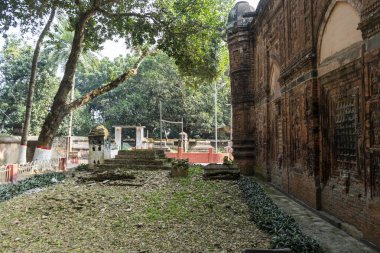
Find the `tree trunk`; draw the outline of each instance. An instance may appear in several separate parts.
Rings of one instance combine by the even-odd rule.
[[[27,99],[26,110],[23,129],[22,133],[20,149],[19,150],[19,163],[22,164],[27,162],[26,158],[27,150],[27,141],[30,124],[32,111],[34,93],[36,80],[37,70],[37,66],[41,47],[44,39],[50,28],[55,16],[56,10],[54,7],[51,11],[50,17],[47,22],[38,39],[36,44],[32,61],[31,75],[30,77],[28,95]]]
[[[69,104],[66,104],[67,98],[72,88],[75,71],[76,67],[82,47],[82,44],[84,36],[84,28],[87,21],[95,12],[88,12],[81,17],[75,30],[74,38],[70,55],[65,68],[65,72],[58,91],[54,99],[53,105],[50,112],[47,116],[38,139],[37,147],[34,156],[33,160],[49,160],[51,157],[51,150],[53,139],[63,120],[70,112],[88,103],[95,98],[117,87],[131,77],[137,74],[137,70],[144,59],[149,55],[155,54],[157,51],[144,52],[136,62],[131,69],[126,70],[124,73],[114,80],[103,86],[95,89]]]
[[[55,111],[54,118],[52,111],[48,116],[45,121],[44,126],[40,135],[38,144],[40,144],[40,138],[43,137],[50,142],[41,142],[41,143],[46,143],[50,146],[37,146],[36,151],[34,156],[34,160],[46,160],[50,159],[51,155],[51,144],[55,134],[63,120],[70,112],[88,103],[94,99],[116,88],[123,83],[128,79],[136,75],[139,67],[142,62],[150,53],[144,52],[136,62],[132,68],[125,71],[124,73],[114,80],[105,85],[95,89],[89,92],[80,98],[74,101],[70,105],[62,104],[62,110]]]
[[[66,103],[68,95],[72,88],[75,71],[82,48],[86,22],[95,14],[95,10],[92,9],[81,15],[76,26],[70,54],[65,67],[64,75],[62,79],[58,90],[54,98],[53,104],[50,111],[45,119],[44,123],[39,136],[36,149],[33,160],[49,160],[51,157],[51,148],[54,137],[62,121],[69,111],[68,107]]]

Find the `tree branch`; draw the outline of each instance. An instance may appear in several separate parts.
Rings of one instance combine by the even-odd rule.
[[[157,53],[154,49],[153,51],[149,51],[143,52],[139,58],[131,68],[127,69],[124,73],[114,80],[103,86],[97,88],[91,91],[84,95],[80,98],[74,101],[67,106],[68,110],[71,111],[76,109],[81,106],[85,105],[95,98],[100,96],[107,92],[108,92],[116,88],[130,78],[136,75],[140,66],[144,59],[148,56],[154,55]]]
[[[132,12],[116,13],[109,12],[101,8],[97,8],[98,11],[102,14],[107,17],[113,18],[118,17],[132,17],[145,18],[149,18],[153,19],[153,13],[136,13]]]
[[[103,6],[109,4],[115,3],[119,3],[121,1],[119,0],[104,0],[104,1],[101,5]]]
[[[106,17],[111,18],[130,17],[135,17],[141,19],[148,19],[152,20],[155,24],[167,27],[170,23],[162,20],[158,17],[157,13],[150,12],[146,13],[125,12],[120,13],[116,13],[110,12],[99,7],[98,6],[97,11]]]

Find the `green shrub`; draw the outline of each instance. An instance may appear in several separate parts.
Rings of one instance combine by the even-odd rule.
[[[89,171],[89,167],[88,164],[81,164],[75,168],[75,171]]]
[[[280,209],[268,196],[260,185],[251,179],[244,176],[239,182],[239,185],[250,211],[252,219],[259,228],[272,235],[271,246],[273,249],[288,248],[297,253],[320,253],[324,251],[317,241],[303,234],[293,217],[290,216]]]
[[[179,160],[174,160],[170,163],[172,163],[172,167],[175,169],[183,169],[188,170],[190,165],[189,164],[188,160],[186,159],[177,159]]]
[[[34,176],[13,184],[4,185],[0,186],[0,202],[8,200],[25,192],[32,189],[39,188],[47,187],[61,181],[65,178],[65,173],[51,172],[53,173],[48,173]]]

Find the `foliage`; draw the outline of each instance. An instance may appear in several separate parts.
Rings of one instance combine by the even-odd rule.
[[[273,235],[271,242],[272,248],[290,248],[297,253],[322,253],[323,250],[317,241],[303,234],[295,220],[290,216],[281,210],[267,195],[260,185],[251,179],[244,176],[239,182],[239,185],[242,191],[251,213],[251,217],[255,223],[259,228],[272,235]]]
[[[180,121],[184,118],[185,130],[191,137],[198,136],[208,138],[213,136],[214,118],[213,85],[194,83],[190,85],[186,84],[187,80],[180,73],[173,60],[166,55],[162,53],[154,57],[148,58],[141,67],[138,75],[127,82],[128,88],[121,87],[95,100],[87,106],[74,110],[73,129],[74,135],[86,135],[95,123],[105,123],[110,128],[115,124],[146,125],[150,136],[159,137],[159,100],[163,101],[163,113],[165,120]],[[32,56],[32,47],[23,44],[20,38],[14,37],[9,37],[1,53],[2,57],[0,67],[2,69],[3,77],[0,82],[3,87],[0,91],[0,108],[11,117],[12,122],[3,114],[0,118],[7,124],[9,133],[13,123],[22,123],[25,107],[20,101],[24,101],[27,91],[27,86],[30,70],[30,60]],[[64,35],[57,33],[54,37],[54,43],[49,41],[47,46],[42,52],[39,69],[31,127],[31,135],[37,135],[49,108],[58,84],[58,80],[55,76],[60,64],[67,56],[67,50],[63,50],[68,45],[63,37],[69,36],[63,31]],[[134,57],[119,57],[113,60],[107,58],[99,59],[95,57],[89,51],[85,56],[78,67],[76,78],[76,88],[75,98],[91,90],[114,78],[130,65]],[[226,105],[230,101],[229,83],[218,90],[218,125],[229,125],[230,117],[230,107]],[[171,132],[170,136],[176,138],[180,130],[180,126],[164,125],[164,129]],[[67,135],[67,117],[60,128],[58,135]]]
[[[36,175],[30,178],[28,178],[15,184],[12,184],[0,186],[0,202],[5,201],[24,193],[25,192],[32,189],[38,188],[42,188],[47,187],[53,185],[57,182],[61,181],[65,178],[65,174],[61,173],[53,172],[54,173],[49,173],[38,175]]]
[[[81,164],[75,168],[75,171],[83,171],[81,172],[85,171],[89,171],[89,167],[88,164]]]
[[[72,110],[89,102],[96,97],[118,87],[128,79],[135,74],[142,60],[151,53],[159,49],[174,59],[180,73],[185,76],[194,76],[200,81],[210,81],[225,73],[225,69],[219,65],[224,62],[226,52],[221,34],[224,28],[227,12],[232,4],[232,0],[173,0],[137,1],[131,0],[110,1],[92,0],[73,1],[61,0],[51,1],[39,0],[35,1],[23,0],[10,0],[4,5],[0,5],[0,12],[5,15],[0,20],[0,29],[5,30],[19,22],[26,29],[33,29],[52,8],[57,8],[64,17],[68,19],[67,30],[75,32],[71,43],[70,52],[58,91],[55,96],[50,111],[46,117],[39,138],[38,145],[51,146],[53,138],[66,115]],[[82,50],[83,51],[100,49],[103,42],[117,37],[125,38],[131,50],[142,53],[132,70],[123,70],[119,75],[111,76],[106,81],[106,86],[102,88],[98,86],[73,103],[69,104],[68,99]],[[202,119],[206,120],[206,115],[200,115]]]
[[[146,126],[150,136],[159,137],[159,102],[162,101],[163,109],[163,118],[172,121],[180,121],[184,117],[184,129],[191,137],[200,136],[207,138],[213,136],[214,118],[214,86],[210,84],[202,84],[196,83],[191,86],[186,84],[186,80],[180,73],[173,60],[162,53],[148,59],[143,63],[137,76],[127,81],[127,86],[118,88],[96,99],[88,105],[86,111],[92,116],[93,120],[104,124],[109,128],[115,125],[142,125]],[[133,61],[132,57],[119,57],[112,61],[107,58],[97,60],[92,65],[79,66],[76,78],[76,83],[79,93],[83,94],[104,83],[107,79],[111,79],[120,74]],[[230,125],[230,109],[227,105],[230,101],[229,83],[218,89],[218,125]],[[179,126],[164,124],[164,130],[170,131],[170,136],[176,138],[181,130]]]
[[[3,114],[0,115],[0,120],[6,127],[5,129],[11,132],[12,125],[22,123],[24,119],[25,109],[25,101],[28,90],[28,86],[33,50],[31,46],[27,45],[18,37],[10,37],[6,39],[4,47],[0,52],[0,71],[2,75],[0,78],[0,108],[8,117]],[[57,66],[51,60],[48,55],[42,53],[39,65],[39,72],[37,80],[35,100],[31,122],[31,129],[30,133],[35,135],[39,133],[43,120],[47,114],[54,95],[58,86],[58,79],[54,76],[57,70]]]
[[[114,1],[101,1],[95,0],[73,1],[61,0],[51,1],[39,0],[35,1],[25,0],[8,0],[0,5],[0,11],[3,15],[0,19],[0,31],[7,31],[10,27],[18,25],[25,30],[35,30],[53,6],[60,10],[63,16],[68,17],[70,28],[73,32],[79,20],[88,12],[90,16],[85,28],[84,49],[90,49],[97,50],[101,48],[101,44],[107,40],[117,37],[126,38],[128,44],[132,47],[144,45],[154,45],[175,59],[176,63],[185,75],[202,77],[209,80],[215,77],[219,69],[218,62],[221,56],[219,52],[222,46],[221,35],[223,31],[228,12],[233,2],[229,0],[173,0],[137,1],[126,0]]]
[[[34,32],[43,24],[43,20],[45,16],[49,13],[51,6],[46,3],[50,1],[33,1],[27,0],[23,1],[11,0],[2,0],[0,3],[0,31],[3,36],[7,37],[6,31],[7,31],[12,27],[20,27],[23,32],[29,31]]]
[[[231,160],[228,156],[224,156],[223,161],[223,165],[225,165],[229,166],[234,164],[234,160]]]
[[[172,161],[172,164],[173,168],[184,169],[188,170],[189,168],[189,161],[186,159],[180,159]]]

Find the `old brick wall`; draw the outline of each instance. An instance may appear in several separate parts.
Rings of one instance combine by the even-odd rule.
[[[238,155],[234,157],[245,166],[243,172],[253,173],[270,181],[280,189],[291,194],[312,207],[323,210],[356,227],[362,232],[364,238],[380,246],[380,2],[373,0],[349,0],[345,1],[331,0],[261,0],[250,24],[244,27],[229,28],[228,39],[231,61],[231,76],[234,113],[234,145]]]

